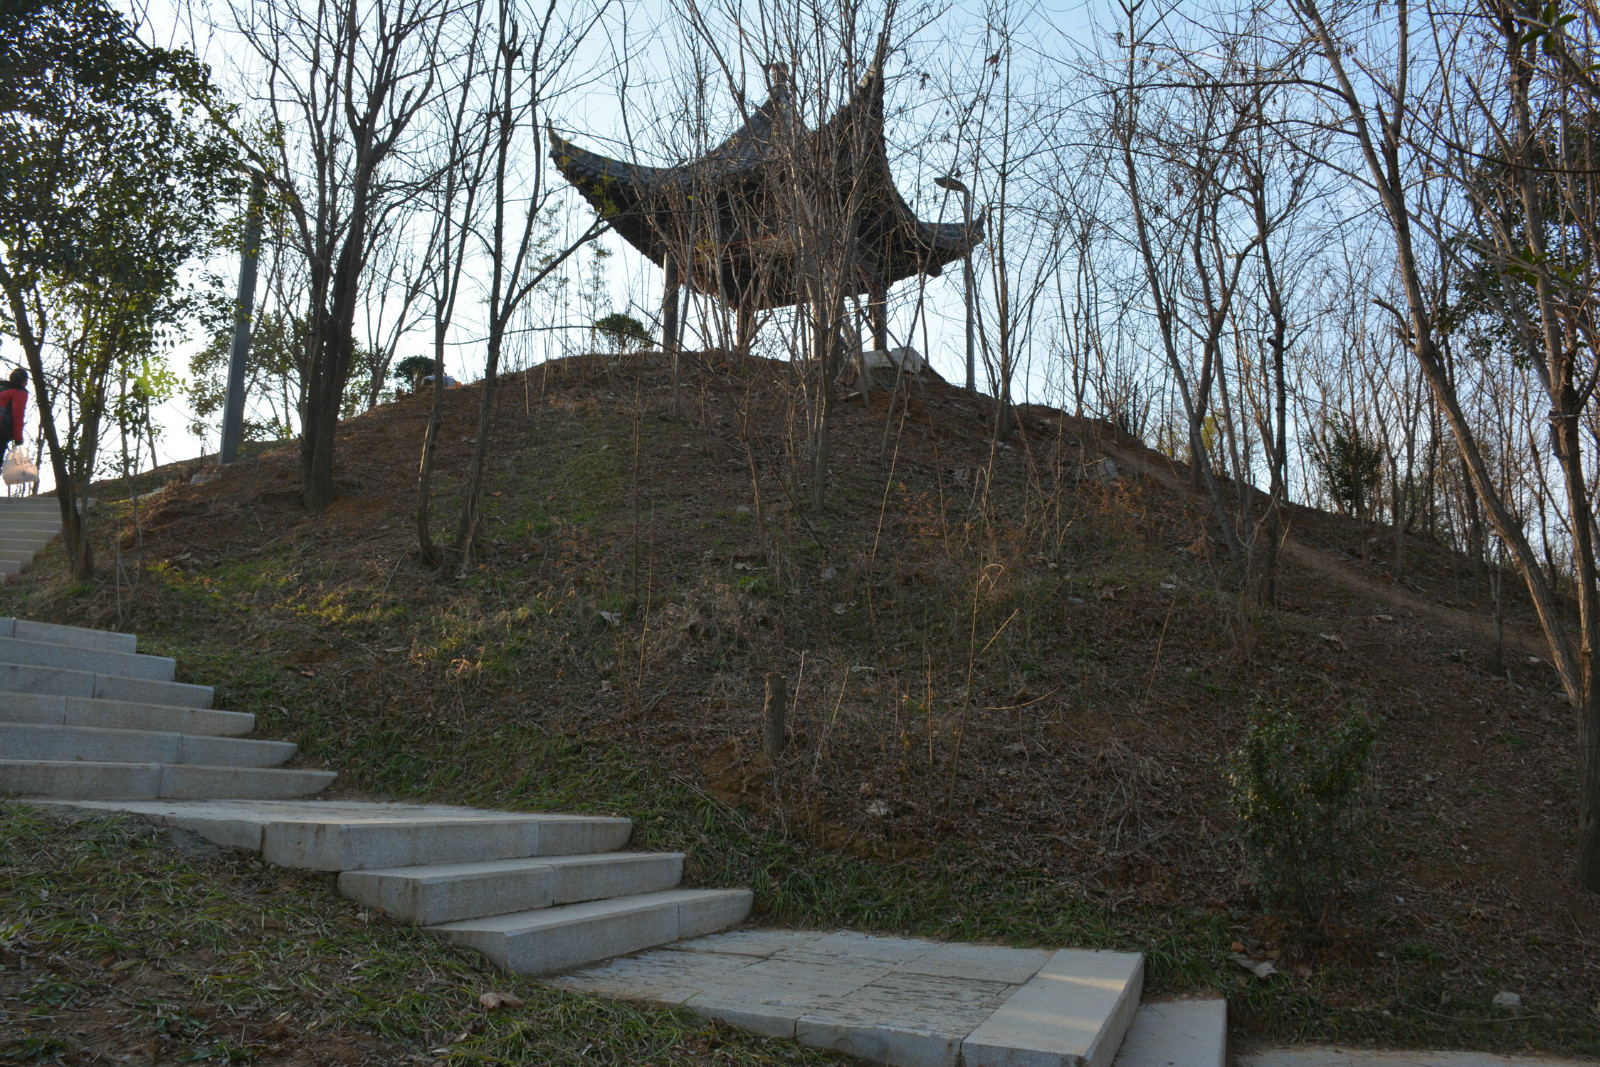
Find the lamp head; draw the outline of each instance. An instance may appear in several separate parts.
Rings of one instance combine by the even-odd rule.
[[[934,179],[934,184],[946,190],[960,193],[964,195],[970,195],[970,192],[963,182],[952,176],[941,176]]]

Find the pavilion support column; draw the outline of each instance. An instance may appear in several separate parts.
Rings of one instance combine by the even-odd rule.
[[[887,312],[887,286],[880,282],[874,282],[871,290],[869,308],[874,348],[887,353],[889,348],[889,342]]]
[[[670,358],[672,370],[672,412],[675,417],[680,414],[680,366],[679,315],[680,282],[678,266],[674,257],[669,253],[663,261],[664,285],[661,314],[662,318],[662,350]]]
[[[873,348],[887,355],[889,347],[887,312],[887,284],[875,278],[869,283],[869,299],[868,310]],[[870,392],[874,384],[871,371],[863,353],[860,371],[861,390],[864,398],[870,402]]]

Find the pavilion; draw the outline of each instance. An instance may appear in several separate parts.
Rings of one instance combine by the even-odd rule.
[[[884,80],[880,61],[855,86],[849,100],[818,130],[803,128],[791,109],[787,65],[768,65],[769,97],[730,138],[702,156],[676,166],[656,168],[613,159],[585,149],[549,130],[552,160],[563,175],[625,240],[664,269],[663,348],[675,352],[678,340],[678,301],[681,284],[719,299],[737,311],[738,348],[748,351],[756,311],[805,302],[804,235],[800,231],[798,204],[827,205],[855,240],[847,296],[867,295],[875,347],[888,350],[886,291],[892,283],[923,273],[934,277],[983,239],[983,218],[970,225],[929,223],[919,220],[895,188],[884,142]]]

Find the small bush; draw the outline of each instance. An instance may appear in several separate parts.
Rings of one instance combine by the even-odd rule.
[[[424,356],[412,356],[400,361],[393,367],[392,374],[397,383],[403,388],[416,389],[421,377],[434,373],[435,362],[432,358]]]
[[[1315,438],[1307,438],[1308,452],[1312,466],[1320,475],[1329,494],[1343,512],[1364,520],[1377,500],[1381,479],[1383,456],[1378,444],[1367,434],[1363,433],[1353,418],[1334,414],[1326,417],[1321,447]]]
[[[1346,885],[1361,821],[1364,782],[1377,735],[1375,723],[1364,713],[1353,713],[1321,737],[1304,736],[1299,721],[1285,710],[1258,704],[1251,711],[1244,744],[1232,754],[1230,802],[1239,820],[1241,842],[1267,905],[1295,912],[1315,927],[1325,924],[1338,895]]]
[[[637,319],[624,313],[611,313],[597,320],[592,327],[594,333],[610,345],[614,354],[624,354],[636,346],[645,346],[650,344],[652,340],[651,334],[645,325]]]

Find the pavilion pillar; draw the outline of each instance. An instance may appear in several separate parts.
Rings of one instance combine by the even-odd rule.
[[[669,252],[663,260],[664,284],[661,313],[662,321],[662,350],[671,359],[672,373],[672,407],[674,416],[679,413],[680,361],[679,347],[679,311],[680,281],[678,265],[674,256]]]
[[[874,348],[887,354],[889,347],[887,312],[887,284],[875,281],[871,284],[869,310]]]
[[[875,277],[869,282],[868,295],[868,313],[872,338],[872,347],[887,356],[889,344],[887,318],[887,285]],[[859,384],[864,401],[870,404],[870,396],[874,383],[871,369],[863,350],[859,372]]]

